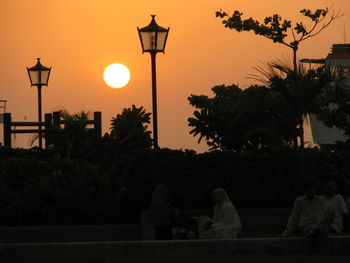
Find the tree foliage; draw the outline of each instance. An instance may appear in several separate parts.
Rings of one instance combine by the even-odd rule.
[[[318,116],[327,126],[332,127],[336,127],[344,131],[344,135],[350,137],[350,82],[349,73],[343,69],[338,67],[333,67],[333,69],[328,70],[327,74],[332,74],[332,76],[337,76],[335,80],[323,90],[318,99],[319,109]],[[323,72],[315,72],[317,77]]]
[[[304,124],[308,114],[315,114],[324,118],[328,124],[342,128],[346,126],[350,127],[348,103],[350,96],[349,89],[340,88],[343,77],[335,70],[328,66],[324,66],[316,69],[306,70],[301,64],[295,72],[291,67],[278,63],[269,63],[266,68],[257,68],[259,75],[252,76],[265,86],[252,86],[244,90],[239,89],[236,85],[228,86],[217,86],[213,88],[214,97],[192,95],[188,98],[191,105],[195,107],[194,116],[188,119],[189,125],[194,128],[189,133],[199,137],[198,143],[204,138],[212,150],[216,149],[240,151],[278,145],[288,144],[304,148]],[[339,99],[340,105],[336,108],[329,108],[330,103],[335,103]],[[336,90],[339,94],[335,98]]]
[[[249,149],[258,149],[270,145],[279,145],[290,142],[295,132],[295,128],[289,123],[293,123],[288,118],[288,108],[281,95],[263,86],[252,86],[248,89],[242,90],[236,85],[227,86],[222,85],[213,87],[214,97],[201,96],[191,95],[188,99],[191,105],[195,107],[194,116],[188,119],[189,125],[194,128],[189,132],[195,136],[199,136],[198,143],[204,138],[213,151],[214,149],[231,150],[239,152]]]
[[[117,114],[117,116],[111,120],[111,130],[110,137],[115,140],[119,147],[123,149],[129,149],[127,150],[137,149],[150,148],[152,144],[152,140],[150,136],[151,132],[147,131],[151,113],[146,113],[146,110],[142,106],[138,108],[134,105],[130,108],[124,108],[121,114]]]
[[[295,150],[287,147],[281,147],[241,153],[225,151],[215,151],[197,154],[192,151],[183,151],[166,149],[152,150],[145,150],[128,154],[121,158],[119,168],[110,172],[105,164],[95,164],[77,159],[53,158],[45,148],[42,153],[31,149],[10,149],[0,146],[0,222],[0,226],[53,225],[133,224],[139,223],[141,210],[149,210],[153,188],[161,182],[169,185],[175,206],[181,209],[210,209],[210,199],[213,188],[224,187],[239,209],[244,208],[288,207],[293,205],[294,198],[301,194],[300,190],[304,182],[311,179],[321,184],[325,180],[331,180],[337,183],[341,194],[345,197],[349,196],[350,178],[350,151],[321,151],[314,149]],[[118,180],[123,174],[127,175],[124,183],[125,191],[120,195]]]
[[[282,19],[281,15],[277,14],[266,17],[262,23],[251,17],[246,19],[242,19],[243,13],[237,10],[231,15],[221,10],[216,12],[216,17],[223,19],[222,22],[226,28],[233,29],[238,32],[247,31],[253,31],[256,35],[260,35],[271,40],[275,43],[279,43],[284,45],[293,50],[293,64],[295,72],[297,68],[297,51],[301,42],[317,35],[330,25],[333,21],[343,14],[337,13],[328,8],[324,9],[318,9],[314,11],[307,9],[300,10],[300,13],[311,21],[311,25],[307,26],[302,22],[298,22],[293,25],[290,20]]]

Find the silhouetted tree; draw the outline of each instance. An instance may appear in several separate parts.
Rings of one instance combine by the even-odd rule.
[[[318,116],[327,126],[332,127],[336,127],[343,130],[345,135],[350,137],[350,78],[349,74],[350,73],[339,67],[326,68],[321,68],[315,72],[315,78],[324,78],[328,76],[333,79],[332,83],[322,90],[322,92],[318,98],[319,108]]]
[[[189,132],[195,136],[199,135],[198,143],[204,138],[212,150],[217,149],[238,151],[238,152],[250,149],[258,149],[270,145],[280,145],[290,142],[296,132],[295,127],[288,117],[293,116],[288,113],[288,107],[280,94],[262,86],[253,86],[247,89],[242,90],[235,85],[227,86],[223,85],[212,88],[215,96],[211,98],[204,96],[191,95],[188,99],[191,105],[195,107],[194,117],[188,119],[189,125],[194,128]]]
[[[329,90],[334,84],[339,82],[340,78],[339,74],[336,70],[332,70],[331,67],[325,66],[310,70],[306,70],[301,64],[298,66],[296,71],[291,67],[278,63],[269,63],[266,69],[258,68],[258,70],[263,77],[257,78],[256,79],[262,82],[272,90],[279,93],[284,99],[288,108],[293,116],[290,120],[294,120],[294,124],[297,129],[296,135],[294,138],[294,147],[298,146],[297,136],[300,138],[300,147],[304,148],[304,132],[303,126],[306,116],[312,113],[318,115],[322,103],[324,110],[332,102],[326,98],[325,91]]]
[[[138,108],[134,105],[130,108],[124,108],[121,114],[119,114],[111,120],[111,132],[110,136],[117,142],[119,149],[130,150],[150,148],[152,144],[152,140],[150,136],[151,132],[147,131],[148,125],[145,125],[150,123],[150,117],[151,113],[146,113],[146,111],[142,106]]]
[[[339,18],[343,14],[333,12],[328,8],[323,9],[318,9],[314,12],[308,9],[304,9],[300,10],[300,13],[311,20],[311,25],[308,29],[305,24],[301,22],[297,22],[294,26],[290,20],[282,20],[282,17],[278,14],[266,17],[263,23],[256,20],[251,17],[247,19],[242,19],[243,13],[237,10],[231,15],[221,10],[216,12],[216,16],[224,20],[222,22],[226,28],[233,29],[239,32],[246,31],[253,31],[256,35],[260,35],[268,39],[270,39],[275,43],[280,43],[292,49],[293,53],[293,67],[294,71],[297,71],[297,52],[301,42],[317,35],[330,25],[335,19]]]

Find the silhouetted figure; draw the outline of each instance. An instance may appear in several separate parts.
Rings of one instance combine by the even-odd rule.
[[[155,240],[170,240],[173,238],[172,229],[171,219],[172,215],[172,209],[169,202],[169,190],[167,185],[161,184],[156,186],[153,192],[151,207],[151,218],[154,225],[155,231]]]
[[[237,238],[237,237],[241,230],[242,226],[240,218],[235,207],[229,198],[225,190],[221,188],[216,188],[213,193],[213,200],[215,203],[214,211],[213,215],[213,219],[206,216],[199,217],[199,237],[202,238],[229,239]]]
[[[328,225],[331,219],[332,220],[326,212],[324,201],[320,196],[316,196],[316,190],[314,184],[310,183],[305,186],[304,195],[296,198],[292,212],[289,218],[288,223],[286,229],[283,234],[284,236],[288,236],[292,234],[297,230],[300,230],[303,236],[310,238],[312,247],[311,247],[314,252],[322,252],[327,253],[328,249]]]
[[[344,199],[341,195],[337,193],[338,189],[336,183],[331,181],[329,181],[325,184],[324,195],[321,196],[324,200],[326,211],[326,215],[331,219],[329,223],[329,232],[336,234],[342,233],[343,229],[343,218],[348,212]]]
[[[350,213],[348,212],[345,216],[345,230],[348,232],[350,232]],[[348,197],[346,201],[346,203],[348,211],[350,211],[350,197]]]
[[[289,218],[288,223],[286,229],[283,234],[287,236],[293,234],[296,230],[300,230],[303,235],[307,237],[315,233],[318,228],[320,223],[323,222],[324,217],[325,213],[325,207],[323,199],[315,194],[316,190],[314,184],[309,184],[305,186],[304,195],[300,196],[295,200],[293,209]]]

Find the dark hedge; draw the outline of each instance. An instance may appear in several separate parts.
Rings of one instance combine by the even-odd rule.
[[[171,199],[174,206],[180,209],[204,209],[211,208],[211,192],[218,187],[225,188],[237,208],[290,207],[306,182],[313,181],[321,186],[325,180],[333,180],[338,184],[339,192],[345,197],[350,196],[350,151],[320,151],[316,149],[295,150],[288,148],[268,149],[252,152],[239,153],[218,151],[198,154],[193,151],[163,149],[142,151],[118,156],[114,161],[100,162],[64,159],[48,151],[0,148],[0,225],[50,225],[73,224],[104,224],[135,223],[139,221],[140,211],[149,208],[153,189],[156,184],[163,183],[168,184],[172,193]]]

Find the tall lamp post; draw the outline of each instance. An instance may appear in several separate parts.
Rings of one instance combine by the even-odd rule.
[[[143,53],[146,52],[150,53],[151,57],[152,77],[152,94],[153,116],[153,138],[154,148],[158,148],[158,135],[157,112],[157,105],[156,82],[156,54],[159,52],[164,52],[169,30],[171,28],[164,28],[158,25],[155,20],[155,15],[151,15],[152,19],[149,25],[145,27],[141,28],[137,28],[139,35]]]
[[[42,135],[41,128],[42,128],[40,123],[42,122],[42,109],[41,94],[41,90],[42,86],[48,86],[48,82],[50,74],[51,68],[50,66],[50,68],[43,66],[40,62],[40,58],[37,58],[37,64],[31,68],[27,68],[28,73],[31,84],[31,86],[37,86],[38,90],[38,106],[39,136],[39,148],[42,148]]]

